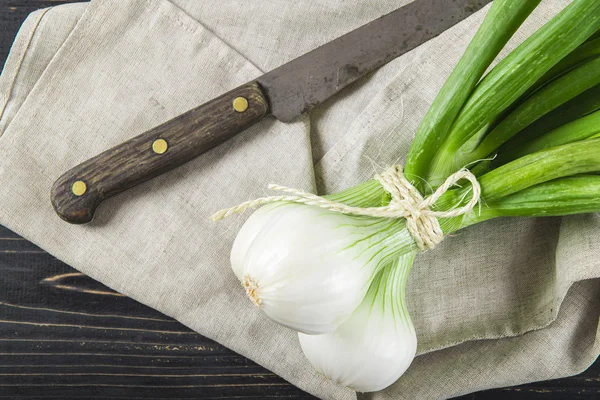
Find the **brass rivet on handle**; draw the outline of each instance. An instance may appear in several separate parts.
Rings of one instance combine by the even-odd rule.
[[[168,149],[168,144],[166,140],[162,139],[158,139],[153,142],[152,147],[153,151],[157,154],[164,154]]]
[[[72,188],[72,193],[77,196],[81,196],[86,193],[87,187],[84,181],[77,181],[73,183]]]
[[[233,106],[236,111],[240,113],[245,112],[248,108],[249,104],[247,99],[243,97],[236,97],[233,102]]]

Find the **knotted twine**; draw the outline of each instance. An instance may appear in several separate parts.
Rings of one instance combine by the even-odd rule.
[[[295,189],[273,184],[268,185],[268,189],[289,193],[290,195],[271,196],[259,198],[242,203],[236,206],[218,211],[211,217],[213,221],[219,221],[232,215],[263,205],[278,202],[289,202],[313,206],[343,214],[363,216],[406,219],[407,228],[419,248],[423,251],[432,249],[443,240],[444,236],[437,218],[449,218],[464,215],[472,211],[479,201],[481,194],[481,187],[475,176],[466,169],[462,169],[449,176],[439,188],[425,199],[416,188],[405,177],[401,166],[394,165],[375,178],[391,196],[391,202],[386,206],[365,208],[349,206],[345,204],[329,200],[323,197]],[[434,211],[430,209],[448,190],[462,179],[468,180],[472,187],[472,195],[468,203],[461,207],[455,207],[446,211]]]

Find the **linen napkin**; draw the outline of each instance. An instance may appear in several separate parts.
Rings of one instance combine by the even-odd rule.
[[[364,180],[405,156],[418,123],[483,18],[485,10],[383,68],[291,125],[268,119],[232,141],[177,170],[110,200],[99,209],[96,220],[88,226],[70,226],[56,217],[48,200],[51,183],[64,171],[99,152],[181,113],[278,65],[402,5],[409,1],[283,1],[100,0],[35,12],[24,24],[0,79],[0,105],[7,103],[0,124],[0,207],[0,222],[84,273],[133,298],[155,308],[261,364],[305,390],[322,398],[355,398],[355,394],[324,379],[303,359],[295,334],[268,321],[246,299],[228,265],[228,251],[243,217],[213,225],[207,217],[217,209],[265,194],[266,183],[274,182],[322,193],[335,191]],[[445,398],[478,390],[576,374],[586,368],[599,354],[600,291],[598,249],[599,220],[597,214],[559,219],[506,219],[482,224],[449,238],[437,250],[419,256],[408,287],[409,306],[419,337],[419,355],[407,373],[387,390],[360,398]],[[560,10],[568,1],[545,0],[512,41],[509,50]]]

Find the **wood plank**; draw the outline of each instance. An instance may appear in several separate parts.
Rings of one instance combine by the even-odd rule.
[[[167,398],[233,398],[240,395],[260,398],[278,396],[296,399],[312,398],[274,374],[218,344],[197,334],[173,320],[124,296],[118,294],[69,267],[25,240],[14,240],[16,236],[5,228],[0,228],[0,253],[0,392],[2,396],[32,398],[43,396],[70,398],[99,396],[105,398],[135,398],[144,397]]]

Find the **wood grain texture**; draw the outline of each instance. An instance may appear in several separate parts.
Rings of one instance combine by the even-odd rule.
[[[168,121],[163,124],[110,149],[86,161],[63,174],[53,185],[51,196],[52,203],[58,215],[65,221],[78,224],[90,222],[93,218],[96,209],[103,200],[178,167],[222,143],[263,119],[269,112],[268,102],[258,83],[251,82],[237,88]],[[81,195],[73,194],[72,187],[75,182],[84,182],[87,190]],[[233,103],[238,97],[247,101],[247,109],[239,112],[234,109]],[[166,151],[158,153],[153,150],[153,143],[158,140],[164,141]]]
[[[260,399],[278,397],[297,399],[312,398],[274,374],[218,344],[199,335],[171,319],[107,288],[74,270],[5,228],[0,227],[0,398],[37,398],[43,396],[65,399],[84,398],[168,399],[183,398],[187,399],[208,398],[229,399],[243,397]]]
[[[74,270],[5,228],[0,227],[0,399],[174,399],[314,399],[258,365],[212,341],[192,332],[175,321],[126,297],[116,293]],[[513,399],[552,400],[565,399],[583,400],[600,398],[600,361],[579,376],[476,393],[461,397],[460,400],[487,400]],[[0,0],[0,65],[2,65],[15,34],[28,13],[36,9],[71,1]]]

